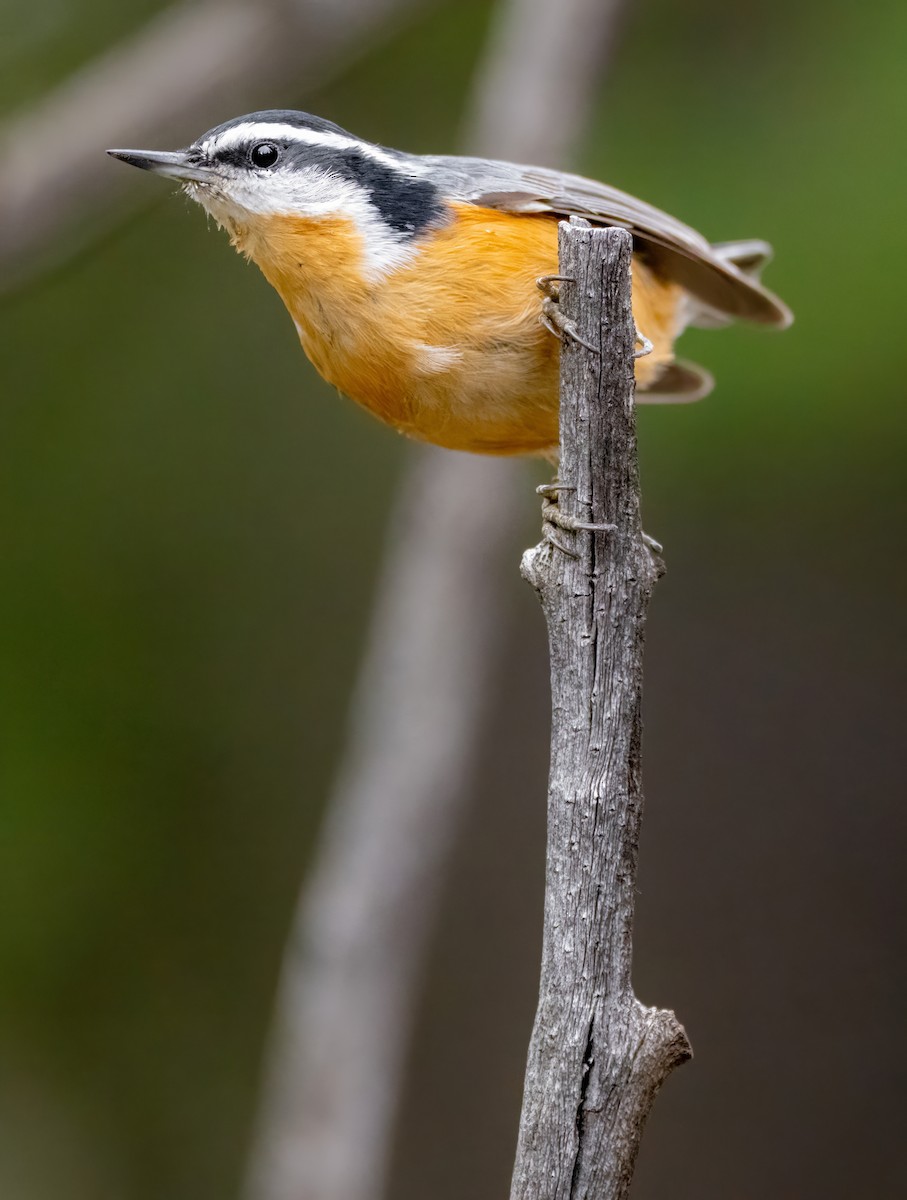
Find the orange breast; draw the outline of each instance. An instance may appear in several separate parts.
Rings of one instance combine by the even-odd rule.
[[[425,237],[410,261],[371,283],[366,278],[366,248],[353,222],[336,216],[314,220],[274,216],[236,237],[241,249],[255,260],[282,298],[295,321],[305,351],[324,378],[386,422],[411,436],[451,448],[497,454],[545,453],[558,443],[558,342],[540,323],[542,297],[534,282],[540,275],[557,273],[557,222],[547,217],[515,216],[462,204],[449,224]],[[655,278],[642,262],[634,262],[633,306],[638,325],[655,344],[655,353],[637,362],[638,380],[643,383],[671,358],[680,288]]]

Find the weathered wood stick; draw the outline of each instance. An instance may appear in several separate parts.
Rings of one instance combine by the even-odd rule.
[[[576,220],[560,225],[560,243],[561,311],[582,340],[564,335],[561,360],[561,447],[556,544],[547,539],[523,557],[523,574],[539,593],[549,631],[553,718],[548,810],[547,871],[540,997],[530,1045],[511,1200],[622,1200],[628,1193],[644,1123],[659,1088],[672,1069],[691,1055],[685,1032],[672,1012],[641,1005],[631,985],[632,933],[641,811],[641,704],[643,635],[647,605],[661,565],[647,547],[641,525],[634,401],[635,328],[630,301],[631,236],[622,229],[596,229]],[[571,521],[614,527],[610,530],[569,529]]]

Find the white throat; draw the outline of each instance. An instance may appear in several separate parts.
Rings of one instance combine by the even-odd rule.
[[[364,273],[370,282],[378,281],[410,261],[416,252],[412,241],[388,226],[373,207],[365,188],[315,166],[300,169],[279,169],[254,174],[235,168],[222,168],[217,183],[188,183],[186,190],[216,221],[233,235],[240,229],[254,224],[254,219],[271,216],[293,216],[314,220],[339,216],[351,222],[362,239]]]

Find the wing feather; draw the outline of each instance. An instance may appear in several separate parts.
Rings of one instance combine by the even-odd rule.
[[[448,197],[506,212],[548,214],[561,217],[579,215],[599,224],[623,226],[633,234],[638,250],[657,272],[680,284],[709,315],[742,319],[781,328],[791,324],[792,315],[784,303],[757,280],[750,264],[739,266],[721,246],[713,247],[701,234],[663,211],[611,186],[579,176],[545,169],[482,159],[436,156],[428,158],[431,174]],[[759,243],[766,256],[771,251],[764,243]]]

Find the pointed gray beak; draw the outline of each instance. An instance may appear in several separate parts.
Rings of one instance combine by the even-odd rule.
[[[185,151],[170,152],[111,149],[106,152],[111,156],[136,167],[167,177],[183,181],[205,182],[210,180],[214,173],[212,169],[191,163]]]

